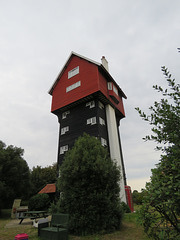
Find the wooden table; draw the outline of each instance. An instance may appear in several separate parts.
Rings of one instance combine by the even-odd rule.
[[[25,218],[35,219],[42,218],[46,218],[48,215],[47,211],[26,211],[28,212],[24,212],[23,216],[20,216],[19,219],[21,219],[19,223],[20,225]]]

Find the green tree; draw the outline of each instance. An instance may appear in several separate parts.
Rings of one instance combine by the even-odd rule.
[[[29,199],[29,203],[28,207],[30,211],[41,211],[48,210],[48,209],[50,206],[50,202],[51,200],[48,194],[42,193],[44,194],[37,194],[33,196]]]
[[[38,193],[42,188],[46,186],[46,184],[56,183],[57,179],[57,164],[53,164],[52,166],[48,166],[43,168],[44,167],[39,166],[35,167],[34,166],[31,172],[31,176],[32,190],[31,195],[34,195]]]
[[[0,189],[1,203],[3,207],[11,207],[12,204],[14,199],[17,198],[27,199],[29,195],[30,187],[30,173],[29,168],[26,161],[23,158],[24,149],[19,148],[11,145],[7,147],[6,146],[1,140],[0,142]]]
[[[100,141],[93,137],[85,134],[81,137],[79,137],[72,149],[68,151],[60,168],[60,177],[58,181],[58,188],[60,192],[60,199],[56,207],[59,206],[58,210],[70,214],[70,229],[72,233],[83,235],[112,230],[119,229],[120,227],[122,215],[119,196],[120,189],[119,188],[120,172],[117,164],[108,157],[108,153],[106,149],[102,147]]]
[[[134,204],[141,205],[146,193],[146,190],[144,189],[142,189],[141,192],[139,192],[136,190],[134,190],[132,194],[133,202]]]
[[[142,118],[152,126],[152,136],[145,136],[145,140],[152,140],[158,143],[157,149],[162,151],[162,153],[160,161],[152,171],[151,181],[146,185],[147,193],[143,206],[140,212],[140,216],[146,232],[150,236],[154,239],[179,239],[180,231],[180,205],[179,207],[180,199],[180,93],[179,89],[180,85],[175,83],[175,78],[174,80],[166,67],[162,67],[162,71],[168,84],[168,88],[164,90],[162,87],[156,85],[152,87],[162,94],[163,98],[158,102],[154,102],[154,106],[149,107],[151,114],[147,115],[138,108],[136,108]]]

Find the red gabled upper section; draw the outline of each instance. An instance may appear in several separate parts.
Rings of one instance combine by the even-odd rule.
[[[122,97],[126,98],[125,94],[122,91],[106,69],[104,68],[102,64],[96,62],[82,56],[73,52],[72,52],[49,92],[52,96],[52,106],[51,111],[53,112],[72,103],[77,101],[90,95],[97,92],[101,92],[110,103],[125,116],[123,104]]]

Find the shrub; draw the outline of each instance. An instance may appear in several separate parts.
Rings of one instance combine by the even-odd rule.
[[[50,199],[48,195],[49,194],[38,194],[30,198],[29,203],[29,210],[47,210],[49,208],[50,204]]]
[[[131,213],[131,211],[129,207],[126,203],[122,202],[121,203],[121,207],[123,212],[126,213]]]
[[[58,185],[61,195],[59,202],[57,204],[57,211],[62,211],[70,214],[70,231],[79,235],[84,235],[97,233],[108,232],[119,229],[121,224],[122,216],[122,212],[120,204],[119,194],[120,190],[119,186],[120,172],[117,164],[108,157],[108,152],[95,137],[91,137],[85,133],[84,136],[79,138],[72,149],[67,152],[63,163],[60,168],[60,176]],[[54,209],[55,205],[51,208]]]

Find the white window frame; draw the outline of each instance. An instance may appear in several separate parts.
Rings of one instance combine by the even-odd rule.
[[[69,131],[69,126],[67,126],[62,128],[61,129],[61,135],[63,135],[67,132]]]
[[[67,87],[66,88],[66,93],[71,91],[81,86],[81,81],[79,81]]]
[[[89,106],[91,108],[95,107],[95,101],[93,101],[95,100],[91,101],[87,103],[86,102],[86,107]]]
[[[101,125],[105,125],[105,120],[103,118],[99,117],[99,122]]]
[[[91,118],[89,119],[87,119],[87,125],[91,124]]]
[[[107,140],[103,138],[101,138],[101,145],[103,146],[107,146]]]
[[[118,90],[116,86],[111,82],[107,82],[108,90],[113,90],[114,91],[117,96],[118,94]]]
[[[113,90],[116,94],[117,96],[118,94],[118,90],[113,84]]]
[[[108,90],[112,90],[112,82],[107,82]]]
[[[63,112],[62,115],[62,119],[65,119],[66,118],[69,113],[70,115],[70,111],[65,111],[67,112]]]
[[[68,79],[69,79],[78,74],[79,74],[79,66],[76,67],[68,72]]]
[[[99,101],[98,104],[100,109],[104,109],[104,104],[103,103]]]
[[[64,154],[64,152],[68,151],[68,145],[63,145],[65,146],[60,147],[60,155]]]
[[[96,117],[92,117],[92,118],[87,119],[87,125],[91,124],[92,125],[96,124]]]

